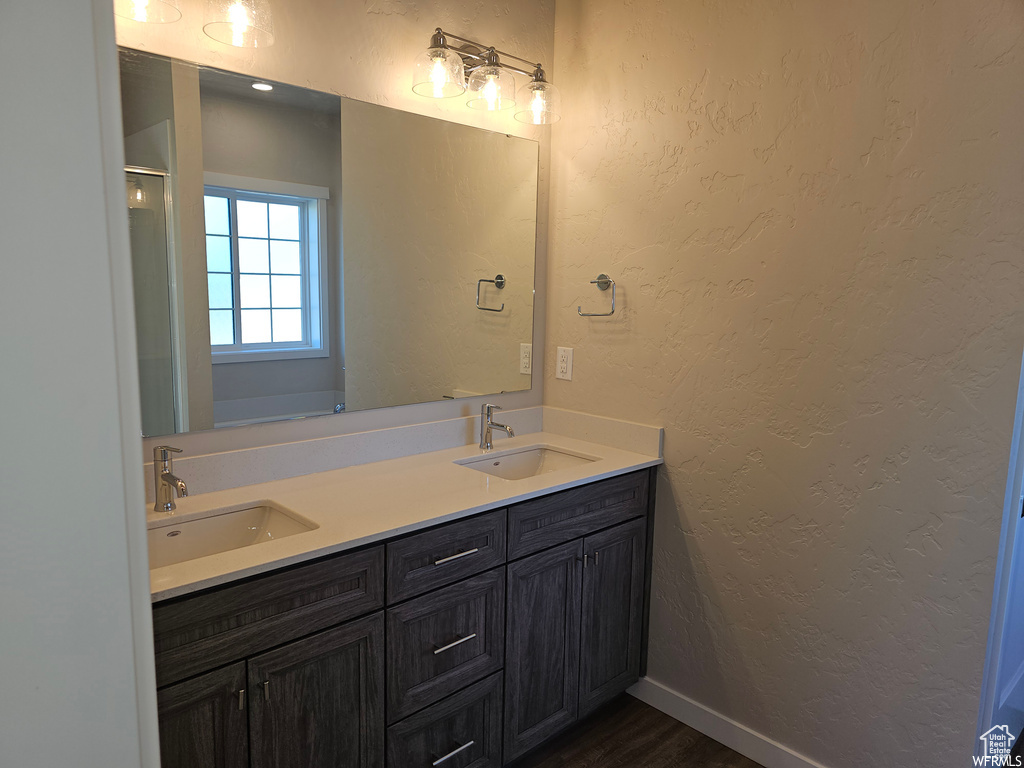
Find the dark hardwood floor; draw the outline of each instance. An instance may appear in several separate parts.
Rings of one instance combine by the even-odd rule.
[[[546,746],[517,762],[514,768],[762,768],[757,764],[629,695],[622,695]]]

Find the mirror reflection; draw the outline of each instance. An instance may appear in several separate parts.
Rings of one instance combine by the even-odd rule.
[[[531,141],[130,50],[121,49],[122,99],[144,435],[151,436],[281,419],[528,389],[531,375],[520,372],[523,346],[531,344],[536,226],[537,146]]]

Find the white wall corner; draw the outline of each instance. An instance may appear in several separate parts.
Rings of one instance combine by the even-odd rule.
[[[648,677],[644,677],[628,691],[631,695],[679,721],[767,768],[828,768],[823,765],[719,713]]]

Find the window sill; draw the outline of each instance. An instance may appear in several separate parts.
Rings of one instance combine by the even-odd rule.
[[[321,348],[283,348],[263,351],[226,351],[222,352],[214,351],[212,355],[212,364],[220,364],[277,361],[313,358],[325,358],[330,356],[329,350]]]

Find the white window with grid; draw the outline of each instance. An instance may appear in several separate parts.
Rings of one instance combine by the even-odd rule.
[[[328,191],[322,188],[207,173],[204,201],[211,343],[214,363],[328,356],[328,352],[324,271],[321,254],[322,228]]]

